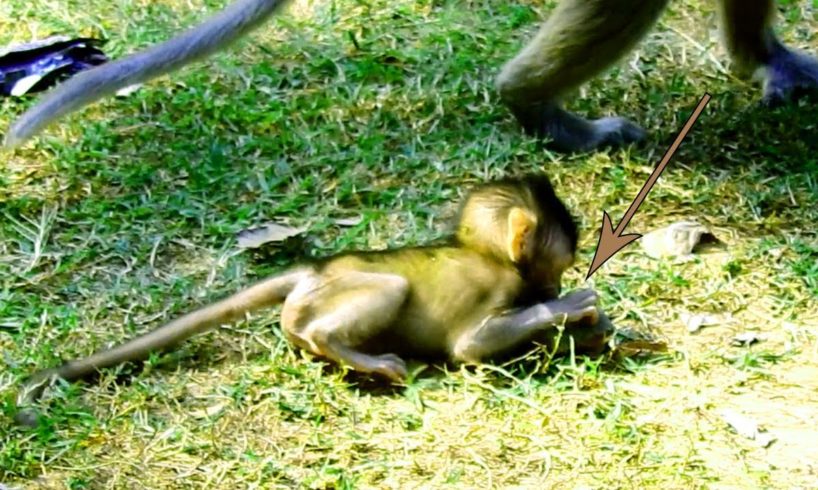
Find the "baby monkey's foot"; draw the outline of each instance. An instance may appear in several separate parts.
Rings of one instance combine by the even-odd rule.
[[[395,354],[382,354],[384,355],[374,356],[375,361],[372,367],[372,371],[388,378],[394,382],[399,383],[403,382],[406,378],[408,374],[407,367],[405,361]]]
[[[511,109],[527,133],[550,139],[548,146],[558,151],[565,152],[574,152],[595,150],[607,147],[618,147],[644,140],[647,134],[645,130],[628,119],[621,117],[606,117],[594,120],[585,119],[554,104],[523,109]]]
[[[767,106],[777,106],[789,101],[795,100],[809,93],[818,93],[818,60],[807,54],[789,49],[779,44],[765,68],[765,77],[763,101]]]
[[[590,289],[582,289],[568,294],[555,300],[549,302],[548,307],[554,315],[556,320],[565,324],[569,324],[581,322],[590,325],[596,323],[599,317],[597,306],[598,297],[595,291]]]
[[[573,351],[577,353],[592,355],[601,354],[608,346],[608,342],[614,332],[614,327],[610,320],[597,306],[598,297],[594,291],[589,289],[583,289],[568,294],[557,300],[549,301],[548,308],[553,312],[555,325],[564,325],[565,329],[559,337],[560,341],[554,352],[555,356]]]

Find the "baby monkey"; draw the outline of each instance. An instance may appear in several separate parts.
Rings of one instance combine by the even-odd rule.
[[[302,349],[365,373],[373,373],[399,383],[408,376],[404,357],[431,358],[472,364],[497,359],[541,341],[557,352],[565,352],[572,341],[577,352],[601,353],[614,327],[597,308],[597,295],[591,290],[579,290],[560,297],[562,273],[574,263],[578,232],[574,220],[545,175],[527,175],[477,186],[462,203],[455,233],[439,244],[383,251],[345,253],[292,268],[211,305],[202,308],[121,345],[32,375],[21,393],[17,404],[29,404],[36,400],[53,377],[73,381],[93,374],[100,369],[146,358],[153,352],[166,349],[204,330],[239,320],[251,311],[283,303],[279,320],[288,340]],[[37,417],[25,410],[17,414],[19,423],[32,425]],[[565,325],[565,335],[557,335]]]

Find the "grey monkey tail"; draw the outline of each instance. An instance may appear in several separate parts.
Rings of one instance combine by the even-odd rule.
[[[61,117],[123,88],[152,79],[180,68],[198,59],[211,55],[260,25],[284,4],[287,0],[238,0],[199,25],[163,43],[116,61],[110,62],[80,73],[58,86],[16,120],[9,129],[4,144],[8,149],[18,146]]]
[[[110,349],[99,351],[85,358],[67,362],[56,368],[45,369],[35,373],[25,382],[17,397],[17,407],[31,405],[39,399],[47,387],[56,379],[72,381],[88,377],[101,369],[133,361],[144,360],[153,352],[171,347],[197,334],[218,326],[236,321],[244,317],[247,313],[283,302],[298,283],[312,272],[310,268],[298,268],[266,279],[227,298],[187,314],[160,327]],[[19,425],[36,426],[37,413],[30,409],[20,409],[15,418]]]

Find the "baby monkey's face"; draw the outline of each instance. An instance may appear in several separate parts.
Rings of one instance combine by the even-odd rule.
[[[539,290],[537,296],[539,301],[546,301],[558,298],[562,291],[562,275],[575,263],[575,257],[568,239],[563,233],[552,230],[549,234],[539,237],[536,243],[536,249],[532,252],[533,260],[523,266],[525,275],[530,284],[536,284]]]

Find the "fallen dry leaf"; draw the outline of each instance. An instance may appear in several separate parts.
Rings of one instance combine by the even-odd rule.
[[[203,409],[191,411],[189,414],[190,416],[198,419],[207,418],[211,417],[220,413],[227,407],[231,404],[226,401],[210,406]]]
[[[618,356],[630,358],[635,357],[659,353],[664,353],[668,352],[668,346],[666,342],[662,341],[640,340],[628,340],[616,345],[615,350]]]
[[[754,441],[761,447],[766,448],[776,439],[770,434],[763,432],[755,421],[750,418],[728,409],[722,409],[719,414],[725,422],[737,432],[741,436]]]
[[[680,221],[663,228],[651,231],[643,236],[640,240],[641,247],[648,255],[655,258],[672,257],[686,257],[692,254],[699,245],[707,243],[717,243],[718,239],[704,226],[692,221]]]
[[[334,220],[334,224],[338,226],[346,227],[350,227],[355,226],[359,224],[363,221],[363,216],[357,216],[355,217],[339,218]]]
[[[306,231],[306,227],[295,228],[275,223],[268,223],[268,224],[258,227],[240,231],[237,235],[238,246],[242,248],[257,248],[267,243],[274,242],[282,242],[290,238],[300,235]]]
[[[716,325],[725,322],[722,318],[716,315],[708,314],[698,314],[687,312],[682,312],[679,316],[689,333],[694,333],[703,327]]]
[[[744,332],[737,335],[733,338],[733,345],[750,345],[757,342],[761,340],[757,333],[751,332]]]

